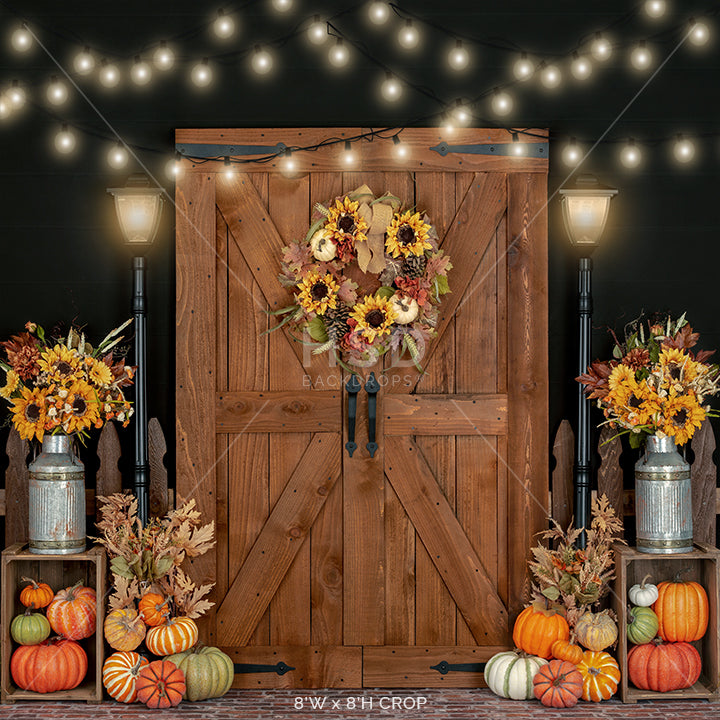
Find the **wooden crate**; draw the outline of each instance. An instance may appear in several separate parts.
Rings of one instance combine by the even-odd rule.
[[[100,547],[94,547],[82,553],[63,555],[41,555],[30,553],[25,545],[19,543],[10,546],[2,552],[1,622],[2,626],[2,664],[0,686],[0,701],[4,704],[20,700],[71,700],[98,703],[102,701],[102,667],[104,659],[103,623],[106,585],[105,551]],[[80,642],[88,657],[88,671],[85,679],[79,686],[71,690],[43,694],[20,689],[14,685],[10,673],[10,657],[16,645],[11,638],[9,629],[12,618],[25,611],[19,600],[19,591],[25,584],[20,581],[23,576],[46,582],[56,591],[73,585],[80,580],[86,585],[95,588],[97,595],[97,608],[96,631],[94,635]]]
[[[717,548],[696,542],[693,552],[664,555],[656,555],[639,552],[634,548],[615,543],[616,575],[612,596],[613,609],[617,612],[619,629],[618,658],[621,672],[620,699],[626,703],[633,703],[639,700],[684,699],[703,699],[720,702],[719,674],[720,670],[720,645],[718,613],[718,597],[720,552]],[[705,588],[709,601],[709,622],[706,634],[701,640],[692,643],[699,651],[702,661],[702,673],[698,681],[690,688],[671,692],[661,693],[638,689],[629,684],[627,669],[627,656],[628,644],[626,631],[628,598],[627,591],[633,585],[641,582],[645,575],[651,574],[653,584],[672,580],[678,572],[688,569],[681,576],[684,581],[696,581]]]

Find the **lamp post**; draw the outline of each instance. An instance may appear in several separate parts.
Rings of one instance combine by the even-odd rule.
[[[591,347],[592,291],[592,252],[598,244],[606,223],[611,199],[619,190],[602,184],[593,175],[579,175],[574,187],[561,188],[563,218],[571,243],[579,253],[578,280],[578,317],[579,323],[578,374],[585,373],[590,363]],[[575,526],[582,530],[579,540],[579,547],[585,548],[591,483],[590,400],[585,397],[584,388],[578,382],[578,407],[575,462],[574,467],[574,496]]]
[[[138,516],[144,527],[147,523],[149,511],[149,477],[146,367],[147,312],[145,290],[146,260],[144,254],[155,238],[159,224],[162,205],[162,189],[150,186],[149,180],[144,174],[130,176],[125,187],[107,189],[114,196],[116,213],[126,244],[134,249],[132,264],[133,287],[132,294],[132,309],[135,325],[135,460],[133,488],[138,502]]]

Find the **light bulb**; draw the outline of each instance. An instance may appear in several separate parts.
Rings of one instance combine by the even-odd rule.
[[[645,44],[644,42],[640,42],[632,51],[630,57],[631,63],[636,70],[646,70],[652,65],[652,54],[649,48]]]
[[[88,47],[86,47],[76,55],[73,61],[73,66],[76,72],[81,75],[88,75],[95,69],[95,60]]]
[[[216,37],[220,39],[229,39],[235,32],[235,22],[232,16],[226,15],[223,9],[218,9],[217,16],[213,23],[213,31]]]
[[[165,173],[167,178],[172,181],[176,180],[182,176],[182,163],[177,158],[173,158],[166,163],[165,168]]]
[[[600,33],[597,32],[591,44],[591,55],[597,60],[601,62],[607,61],[611,57],[613,48],[609,40]]]
[[[562,83],[562,74],[560,70],[556,65],[552,64],[547,65],[543,64],[541,69],[540,76],[541,82],[543,86],[549,89],[555,89]]]
[[[456,127],[456,122],[451,112],[448,112],[443,115],[441,126],[443,131],[448,134],[454,134]]]
[[[405,49],[412,49],[416,48],[419,42],[419,32],[410,19],[407,19],[404,26],[401,29],[398,34],[398,43]]]
[[[352,148],[350,141],[346,141],[344,145],[344,149],[342,159],[344,165],[350,167],[355,165],[357,159],[355,154]]]
[[[642,163],[642,154],[639,148],[631,138],[622,148],[620,152],[620,163],[627,168],[632,169],[636,168]]]
[[[54,141],[54,145],[57,151],[62,154],[68,154],[72,152],[76,145],[76,138],[73,132],[69,129],[67,125],[62,125],[61,129],[55,136]]]
[[[492,111],[497,115],[504,116],[508,114],[512,111],[514,103],[512,97],[506,92],[495,88],[492,95],[491,104]]]
[[[374,1],[376,2],[371,2],[368,8],[368,14],[370,19],[374,24],[379,25],[385,24],[389,18],[390,14],[390,7],[386,2]]]
[[[286,150],[280,162],[280,166],[281,172],[285,175],[292,175],[296,172],[297,168],[297,164],[290,150]]]
[[[678,135],[673,146],[673,154],[676,160],[680,163],[685,164],[690,162],[694,159],[696,152],[695,144],[689,139],[682,135]]]
[[[257,74],[262,75],[266,74],[272,70],[273,64],[273,58],[269,51],[258,46],[256,46],[251,61],[252,68]]]
[[[332,65],[338,68],[345,67],[349,61],[349,51],[342,39],[338,37],[335,44],[331,48],[328,55],[329,61]]]
[[[201,61],[194,65],[191,72],[191,80],[195,86],[202,88],[203,87],[207,87],[212,81],[212,71],[209,65],[208,58],[203,58]]]
[[[19,85],[17,80],[12,80],[12,86],[7,90],[6,96],[13,110],[17,110],[21,108],[25,105],[27,97],[25,90]]]
[[[579,80],[586,80],[592,73],[592,65],[588,58],[581,56],[576,52],[573,55],[571,66],[571,71],[574,77]]]
[[[665,0],[647,0],[644,4],[644,12],[651,18],[656,19],[662,17],[665,13],[667,8],[667,4]]]
[[[291,9],[293,4],[293,0],[272,0],[272,5],[275,10],[279,12],[286,12]]]
[[[519,141],[519,137],[517,133],[512,133],[512,144],[511,151],[512,155],[517,156],[525,156],[525,149],[524,144]]]
[[[326,42],[328,35],[326,22],[322,21],[319,15],[315,15],[312,22],[307,29],[307,35],[310,42],[315,45],[320,45]]]
[[[109,149],[107,156],[107,161],[109,166],[115,169],[122,169],[127,165],[129,157],[127,150],[119,141],[118,143]]]
[[[3,120],[10,116],[12,112],[12,106],[7,98],[4,94],[0,96],[0,120]]]
[[[383,81],[381,87],[381,94],[384,99],[390,102],[393,102],[399,99],[402,95],[403,90],[402,85],[398,79],[388,72]]]
[[[453,118],[458,125],[465,126],[471,121],[472,115],[469,108],[459,100],[457,100],[453,111]]]
[[[224,168],[223,172],[226,179],[229,180],[233,179],[235,175],[234,167],[233,167],[228,156],[224,157]]]
[[[152,77],[152,70],[150,66],[146,61],[142,60],[140,56],[136,56],[130,72],[131,78],[134,83],[140,86],[148,85]]]
[[[116,87],[120,81],[120,71],[116,65],[108,62],[104,58],[101,62],[101,67],[99,73],[99,78],[100,82],[104,87],[111,88]]]
[[[163,71],[171,69],[173,67],[175,60],[175,53],[167,46],[165,42],[161,42],[159,47],[155,51],[153,55],[153,62],[156,68]]]
[[[578,146],[575,138],[571,138],[568,144],[564,148],[562,152],[562,159],[565,164],[570,167],[575,167],[580,161],[582,157],[582,152],[579,146]]]
[[[689,41],[694,45],[700,47],[704,45],[708,42],[710,35],[710,31],[708,26],[705,22],[691,20],[690,25],[690,30],[688,36]]]
[[[68,88],[66,84],[55,76],[51,76],[51,80],[46,89],[46,96],[49,103],[55,106],[63,105],[67,101],[69,94]]]
[[[396,159],[401,161],[406,160],[409,156],[409,149],[407,145],[400,140],[399,136],[395,136],[392,138],[393,144],[393,153]]]
[[[31,33],[24,27],[20,27],[13,31],[11,38],[11,46],[18,52],[26,52],[32,47],[33,39]]]
[[[528,80],[533,74],[535,69],[533,61],[528,58],[527,53],[523,52],[513,65],[513,73],[516,79],[523,81]]]
[[[467,68],[469,64],[469,53],[460,40],[457,40],[455,46],[449,51],[447,59],[450,68],[456,71],[461,71]]]

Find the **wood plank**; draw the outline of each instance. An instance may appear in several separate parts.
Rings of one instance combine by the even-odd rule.
[[[29,473],[27,463],[29,449],[28,442],[20,438],[18,431],[11,427],[6,444],[6,451],[9,461],[5,474],[5,500],[6,508],[5,531],[5,544],[24,543],[29,540]]]
[[[325,391],[305,390],[297,389],[235,392],[219,392],[216,397],[215,413],[217,433],[257,433],[340,432],[342,428],[341,401],[341,391]],[[284,368],[287,373],[288,367],[285,363],[280,369]]]
[[[513,519],[513,531],[508,537],[509,591],[511,617],[521,611],[527,579],[527,561],[537,533],[546,526],[549,458],[548,415],[548,359],[547,214],[547,180],[544,176],[516,173],[508,177],[508,350],[508,387],[509,405],[513,410],[509,419],[509,436],[513,439],[508,448],[509,482],[508,517]]]
[[[553,455],[555,459],[555,466],[552,473],[552,492],[551,517],[563,528],[568,528],[573,515],[573,475],[574,453],[574,435],[569,421],[565,419],[561,423],[556,434],[553,446]]]
[[[450,153],[444,156],[432,148],[444,141],[451,145],[481,144],[506,145],[512,142],[512,134],[503,129],[456,128],[450,137],[442,128],[411,128],[402,130],[399,137],[409,148],[408,158],[401,164],[404,171],[486,171],[547,173],[548,157],[531,158],[523,156],[462,153]],[[345,138],[353,138],[368,131],[362,128],[249,128],[239,129],[226,128],[222,129],[177,129],[175,134],[176,146],[188,144],[250,145],[275,146],[278,142],[296,148],[313,146],[323,142],[319,151],[295,151],[292,155],[298,166],[298,173],[317,172],[342,172],[347,168],[342,156]],[[383,131],[371,142],[355,142],[352,149],[359,155],[358,166],[362,167],[364,172],[379,172],[398,165],[391,138],[397,131]],[[234,156],[230,147],[227,152],[221,153],[218,162],[194,163],[190,160],[183,160],[183,167],[190,171],[224,172],[222,155]],[[278,157],[266,163],[251,163],[242,167],[245,172],[276,172],[280,170]],[[546,142],[548,130],[530,129],[535,138],[520,134],[520,140],[526,142]],[[333,145],[325,143],[330,136],[340,141]]]
[[[483,676],[484,665],[494,654],[511,649],[509,645],[469,646],[417,646],[411,647],[373,647],[364,649],[363,658],[363,687],[380,688],[397,688],[486,687]],[[444,662],[451,665],[460,664],[478,664],[480,669],[472,671],[449,671],[444,674],[433,667]]]
[[[340,472],[340,449],[337,435],[317,433],[291,477],[217,612],[218,627],[222,629],[223,641],[229,645],[242,645],[246,643],[271,600],[301,546]]]
[[[713,460],[716,443],[710,420],[706,419],[693,436],[691,445],[694,455],[694,461],[691,468],[693,541],[703,543],[714,546],[716,535],[716,512],[714,500],[717,493],[717,469]]]
[[[429,467],[414,442],[406,438],[386,437],[386,473],[428,552],[478,642],[500,644],[508,641],[508,615],[476,553],[435,480]]]
[[[108,496],[122,491],[122,477],[118,465],[121,454],[119,438],[114,423],[106,423],[103,427],[98,440],[97,453],[100,462],[95,481],[95,491],[98,496]],[[96,508],[96,521],[100,519],[99,508]]]
[[[169,506],[168,481],[168,473],[163,461],[167,451],[166,443],[163,431],[157,418],[151,418],[148,424],[148,442],[150,473],[149,500],[150,516],[161,517],[167,513]]]
[[[598,491],[600,495],[605,494],[618,517],[622,518],[623,482],[623,473],[620,463],[620,456],[622,452],[622,445],[619,437],[614,437],[616,431],[605,425],[600,434],[598,446],[598,452],[602,461],[597,473]]]
[[[194,498],[204,522],[215,521],[216,510],[215,443],[214,418],[207,418],[207,409],[213,405],[215,392],[216,302],[215,282],[216,262],[215,175],[207,173],[187,175],[179,179],[176,188],[176,470],[176,487],[179,495]],[[214,548],[194,560],[188,572],[196,584],[214,583],[216,575],[216,552]],[[200,622],[201,639],[208,644],[215,645],[214,614],[211,610]],[[217,602],[216,592],[212,591],[209,598]],[[210,369],[197,373],[196,368]]]
[[[459,394],[433,394],[411,395],[394,393],[387,396],[384,400],[383,406],[385,422],[385,434],[390,435],[475,435],[479,434],[498,435],[507,434],[507,395],[471,393]],[[479,370],[485,366],[478,365]]]
[[[274,688],[362,688],[362,647],[314,646],[236,647],[224,646],[220,648],[231,657],[234,663],[250,665],[277,665],[280,661],[293,669],[280,675],[274,672],[236,673],[232,687],[249,689]]]

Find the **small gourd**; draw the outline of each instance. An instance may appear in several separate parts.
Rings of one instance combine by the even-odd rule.
[[[29,583],[20,591],[20,601],[24,606],[39,609],[46,607],[53,600],[55,593],[47,583],[37,581],[28,577],[22,577],[21,580]]]
[[[518,700],[527,700],[534,697],[533,679],[541,667],[547,664],[547,660],[521,652],[504,651],[495,655],[487,662],[484,671],[484,677],[487,685],[492,692],[501,697]]]
[[[589,650],[597,652],[601,651],[613,644],[617,640],[618,634],[618,629],[614,620],[609,616],[608,611],[602,611],[597,613],[587,612],[583,614],[576,624],[575,630],[579,643]]]
[[[628,613],[627,634],[628,642],[638,645],[649,643],[654,639],[657,634],[659,627],[659,621],[657,615],[650,607],[636,606],[629,609]]]
[[[646,582],[652,576],[646,575],[640,584],[633,585],[628,591],[628,595],[630,602],[639,607],[650,607],[658,598],[658,589],[656,585]]]
[[[337,247],[332,238],[332,233],[324,229],[320,229],[314,233],[310,241],[310,246],[314,257],[320,261],[327,262],[336,257]]]
[[[391,304],[395,312],[395,322],[400,325],[412,323],[418,317],[419,311],[419,306],[416,300],[407,296],[396,294],[391,299]]]
[[[40,643],[47,639],[51,632],[50,624],[44,614],[32,612],[33,608],[32,605],[26,609],[24,614],[16,616],[12,621],[10,628],[10,633],[14,641],[21,645],[35,645]]]

